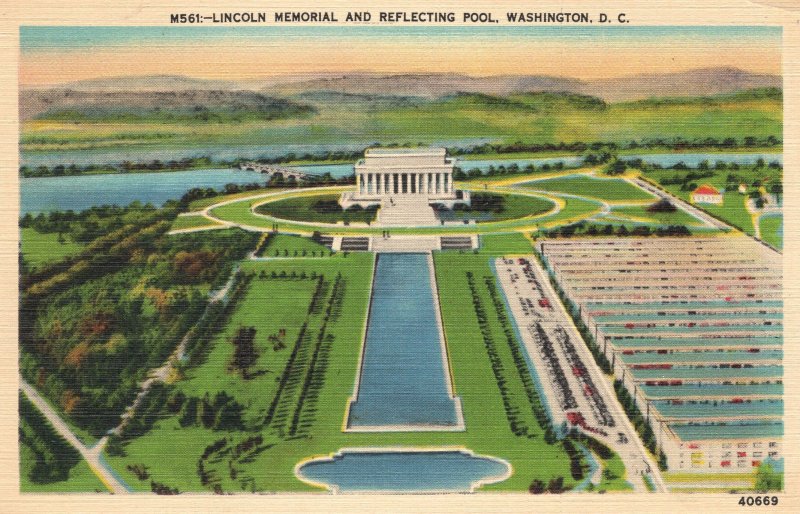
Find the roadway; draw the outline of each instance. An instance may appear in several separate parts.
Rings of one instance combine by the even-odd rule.
[[[112,494],[125,494],[131,491],[119,480],[101,458],[102,452],[108,440],[108,436],[103,437],[93,447],[88,447],[81,442],[59,415],[39,393],[20,376],[20,389],[26,397],[45,417],[58,434],[65,439],[67,443],[77,450],[95,474]]]

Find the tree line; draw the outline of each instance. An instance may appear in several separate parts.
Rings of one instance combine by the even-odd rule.
[[[20,365],[22,374],[79,426],[98,434],[116,425],[123,408],[132,401],[147,370],[160,365],[204,314],[208,304],[207,291],[225,283],[235,262],[243,258],[259,236],[235,229],[205,234],[165,235],[175,214],[175,210],[161,209],[153,211],[132,210],[121,228],[98,215],[100,226],[109,231],[97,237],[78,255],[29,271],[23,267],[20,279]]]

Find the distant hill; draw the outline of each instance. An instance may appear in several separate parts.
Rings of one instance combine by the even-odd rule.
[[[674,73],[634,75],[616,78],[585,81],[571,78],[536,75],[507,75],[480,77],[449,73],[380,75],[360,73],[283,84],[279,83],[264,89],[275,94],[282,94],[324,90],[350,94],[419,96],[433,98],[462,93],[479,93],[497,96],[506,96],[517,93],[534,92],[563,92],[583,94],[600,98],[608,102],[643,99],[653,97],[662,97],[712,95],[747,89],[772,87],[781,88],[783,79],[776,75],[750,73],[736,68],[721,67],[700,69]]]
[[[687,105],[718,106],[735,102],[744,102],[756,100],[770,100],[782,102],[783,98],[783,93],[780,88],[770,87],[763,87],[707,96],[675,97],[653,97],[642,100],[637,100],[624,103],[630,106],[668,106]]]
[[[782,88],[782,77],[775,75],[750,73],[736,68],[721,67],[691,70],[683,72],[659,74],[644,74],[618,78],[597,80],[586,82],[581,92],[602,98],[611,102],[659,97],[700,96],[714,95],[758,88]]]
[[[247,80],[200,79],[179,75],[151,75],[117,76],[83,80],[64,83],[49,88],[39,87],[26,87],[22,90],[53,89],[92,92],[112,92],[129,91],[152,92],[185,91],[191,90],[202,91],[214,90],[229,91],[244,90],[255,91],[278,84],[284,84],[338,75],[327,73],[300,73]]]
[[[394,107],[415,106],[430,101],[427,98],[412,96],[346,93],[342,92],[318,90],[291,95],[291,99],[314,105],[329,107],[330,106],[354,106],[365,107],[373,109],[382,109]]]
[[[481,77],[450,73],[407,74],[379,75],[368,73],[355,73],[339,76],[270,86],[266,91],[277,93],[297,93],[305,91],[331,91],[343,93],[412,96],[434,98],[464,92],[503,96],[513,92],[534,91],[574,91],[581,87],[582,82],[576,79],[557,77],[530,75],[508,75]]]
[[[268,77],[258,80],[235,81],[231,80],[206,80],[174,75],[115,77],[68,83],[52,89],[82,92],[177,92],[200,91],[256,91],[268,96],[289,97],[312,94],[323,95],[308,99],[314,101],[328,101],[332,94],[369,96],[369,101],[386,101],[387,97],[420,98],[437,98],[462,93],[476,93],[494,96],[503,96],[531,92],[563,92],[595,96],[607,102],[639,100],[654,97],[708,96],[756,88],[782,88],[782,79],[779,75],[757,74],[730,67],[696,69],[673,73],[639,74],[608,79],[588,80],[542,75],[504,75],[480,77],[454,73],[384,74],[371,72],[333,73],[310,73]],[[24,88],[20,93],[23,98],[38,90]],[[343,95],[340,100],[350,101],[354,99]]]
[[[316,112],[313,107],[286,99],[271,97],[251,91],[214,91],[132,92],[88,92],[68,90],[49,90],[45,91],[28,91],[20,97],[20,120],[39,119],[71,121],[112,122],[232,122],[248,120],[267,120],[303,116]]]

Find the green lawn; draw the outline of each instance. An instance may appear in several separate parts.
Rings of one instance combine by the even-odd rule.
[[[79,253],[83,248],[82,244],[74,242],[67,236],[63,236],[62,241],[59,241],[59,237],[57,233],[41,233],[32,228],[23,228],[21,231],[21,251],[26,262],[35,267],[44,264],[61,260],[69,256]]]
[[[195,427],[180,428],[175,415],[157,422],[153,430],[125,445],[126,456],[107,458],[124,479],[138,489],[149,490],[149,481],[140,481],[125,468],[130,464],[146,464],[152,479],[184,491],[203,491],[197,473],[198,459],[208,445],[224,436],[236,442],[251,434],[262,434],[266,442],[251,458],[234,462],[236,479],[230,477],[227,457],[207,460],[205,470],[213,469],[225,491],[305,491],[316,490],[293,477],[294,464],[310,456],[327,454],[345,447],[382,446],[464,446],[478,453],[507,459],[513,465],[514,475],[506,481],[485,489],[525,491],[533,478],[548,480],[555,476],[564,476],[568,485],[574,484],[569,475],[569,462],[560,444],[548,445],[530,414],[525,417],[532,427],[533,438],[515,436],[510,429],[490,362],[479,333],[464,271],[473,270],[492,324],[492,330],[508,369],[513,370],[508,347],[494,311],[484,277],[492,274],[489,262],[492,255],[529,250],[530,246],[521,234],[491,236],[484,240],[484,249],[477,253],[437,252],[435,260],[456,393],[461,397],[467,430],[463,432],[399,433],[343,433],[342,428],[347,402],[353,391],[368,301],[373,255],[363,252],[331,257],[245,262],[242,269],[256,272],[256,276],[221,334],[215,338],[205,363],[186,372],[186,378],[175,386],[189,395],[213,394],[223,389],[246,406],[249,433],[216,431]],[[313,410],[294,437],[289,433],[299,379],[282,391],[274,418],[266,426],[263,421],[277,390],[276,379],[304,319],[313,342],[320,327],[321,314],[308,315],[313,280],[259,278],[262,269],[269,278],[272,272],[323,274],[327,283],[324,294],[328,299],[336,274],[342,273],[345,293],[336,317],[327,324],[327,332],[333,335],[324,380]],[[233,350],[228,337],[242,325],[257,326],[256,344],[263,350],[254,371],[267,371],[248,381],[226,370]],[[264,346],[266,336],[277,333],[285,327],[287,348],[277,351]],[[309,360],[308,351],[300,350],[294,365],[301,370]],[[524,406],[525,396],[515,381],[515,398]]]
[[[361,223],[369,223],[375,220],[376,210],[364,210],[364,209],[327,212],[322,212],[312,207],[318,202],[330,202],[337,205],[340,195],[334,194],[323,194],[315,196],[289,198],[263,204],[257,208],[256,212],[282,219],[320,223],[356,222]]]
[[[740,228],[749,235],[754,235],[754,229],[751,216],[745,206],[746,195],[740,194],[736,191],[724,192],[722,205],[700,204],[696,206],[723,220]],[[748,192],[755,191],[751,184],[758,180],[768,184],[776,180],[782,180],[782,170],[767,167],[759,168],[752,166],[744,166],[736,170],[711,170],[714,176],[701,178],[691,181],[697,185],[708,184],[722,191],[726,188],[728,174],[734,174],[743,182],[749,185]],[[697,170],[679,170],[666,169],[662,170],[652,170],[642,174],[642,177],[658,185],[660,180],[677,176],[683,176],[692,171],[697,172]],[[676,196],[689,202],[691,191],[681,191],[681,185],[659,185]]]
[[[555,203],[547,199],[529,196],[504,194],[503,196],[504,200],[502,212],[470,210],[467,211],[461,210],[446,211],[445,215],[447,219],[469,219],[474,218],[478,219],[478,223],[484,223],[490,221],[501,221],[514,219],[546,213],[555,207]],[[472,195],[481,195],[477,192]]]
[[[284,189],[276,188],[264,188],[225,195],[218,195],[211,197],[192,201],[189,205],[189,211],[200,211],[205,208],[220,202],[225,201],[249,197],[264,193],[276,193],[281,191]]]
[[[522,235],[524,234],[515,232],[507,234],[489,234],[480,236],[480,244],[481,252],[485,254],[498,256],[516,254],[530,254],[532,251],[531,242]]]
[[[488,242],[478,254],[447,252],[435,253],[435,259],[442,314],[455,381],[456,392],[461,397],[467,428],[466,437],[469,447],[477,452],[497,456],[511,462],[515,472],[507,481],[486,487],[487,490],[509,490],[524,491],[535,477],[546,481],[556,476],[564,476],[566,485],[574,485],[569,470],[569,460],[560,444],[548,445],[532,414],[519,378],[501,325],[493,308],[484,277],[494,278],[490,263],[495,257],[524,250],[530,253],[530,244],[525,245],[518,235]],[[498,387],[481,334],[473,304],[466,272],[471,272],[475,278],[475,286],[486,312],[492,336],[506,375],[510,401],[521,413],[520,418],[527,426],[533,438],[517,436],[511,432]]]
[[[646,207],[632,206],[630,207],[618,207],[612,209],[611,214],[629,219],[634,222],[639,222],[652,223],[662,225],[686,225],[687,227],[698,226],[703,226],[702,222],[684,211],[679,209],[673,212],[649,212]]]
[[[745,206],[745,197],[736,193],[726,193],[723,197],[723,205],[718,205],[702,204],[696,206],[718,217],[739,228],[749,235],[754,235],[754,230],[752,218]]]
[[[25,492],[78,492],[107,491],[107,489],[91,470],[79,453],[64,440],[26,397],[20,393],[19,400],[19,451],[20,491]]]
[[[211,351],[203,365],[186,373],[186,379],[176,386],[188,396],[202,397],[206,391],[213,395],[223,390],[245,406],[248,417],[246,424],[256,422],[258,417],[264,415],[276,387],[276,378],[285,366],[291,352],[291,348],[306,317],[308,306],[317,281],[308,278],[254,279],[227,326],[212,342]],[[232,358],[233,346],[230,342],[238,328],[244,326],[253,326],[258,330],[255,341],[260,355],[252,370],[255,377],[245,380],[239,375],[228,370],[226,365]],[[277,335],[282,328],[287,334],[280,337],[286,347],[276,351],[268,340],[269,335]]]
[[[196,215],[198,216],[179,216],[172,222],[171,230],[177,230],[193,228],[208,227],[208,228],[215,227],[223,227],[223,225],[214,221],[208,219],[203,216]]]
[[[329,255],[330,251],[327,247],[312,240],[308,237],[297,236],[277,233],[268,235],[264,248],[260,251],[260,256],[267,257],[288,257],[325,256]]]
[[[603,461],[603,477],[600,483],[595,490],[618,491],[628,491],[634,489],[626,479],[626,470],[623,462],[619,456],[615,453],[610,459]]]
[[[303,420],[308,422],[307,432],[300,438],[289,438],[287,431],[291,421],[291,410],[298,400],[297,380],[283,390],[275,418],[267,427],[263,423],[277,389],[276,378],[281,374],[304,320],[308,322],[307,336],[295,364],[301,369],[309,363],[308,344],[313,343],[320,329],[322,313],[308,314],[310,298],[316,284],[310,279],[254,279],[247,294],[239,303],[223,332],[215,338],[207,358],[199,368],[188,370],[186,379],[176,386],[196,396],[224,389],[245,404],[250,433],[263,433],[266,448],[249,462],[240,463],[241,473],[239,480],[225,479],[222,485],[227,490],[239,490],[245,477],[253,478],[256,490],[275,491],[314,490],[294,477],[293,466],[307,456],[337,451],[341,446],[361,444],[361,438],[341,432],[346,403],[352,393],[369,293],[373,256],[369,252],[331,257],[243,263],[243,270],[290,275],[315,272],[325,276],[325,298],[329,297],[337,274],[341,272],[344,282],[344,297],[336,309],[338,313],[327,325],[326,333],[333,335],[324,382],[314,408],[303,412]],[[110,457],[109,461],[127,481],[142,490],[149,490],[149,483],[139,481],[124,468],[128,464],[142,463],[149,466],[151,475],[157,480],[182,490],[206,490],[198,481],[197,460],[207,446],[221,437],[244,438],[248,433],[225,433],[197,427],[180,428],[174,416],[157,423],[155,428],[126,446],[127,457]],[[253,372],[267,371],[248,381],[226,371],[233,351],[228,338],[240,325],[257,326],[256,344],[263,349]],[[286,348],[275,352],[265,339],[270,335],[278,334],[281,328],[286,329]],[[380,440],[379,436],[370,441],[376,445]]]
[[[630,140],[685,138],[735,138],[740,141],[745,137],[782,136],[782,101],[778,98],[722,98],[712,104],[697,102],[656,106],[640,102],[614,103],[602,108],[578,105],[552,95],[548,98],[533,93],[504,98],[482,97],[478,95],[460,95],[397,106],[380,106],[367,102],[361,104],[329,102],[318,105],[318,112],[309,117],[263,121],[244,120],[236,123],[155,123],[129,122],[81,123],[82,130],[74,130],[74,121],[25,121],[21,128],[21,147],[24,151],[129,147],[133,145],[195,146],[199,148],[211,144],[258,145],[270,140],[276,144],[347,143],[354,141],[378,141],[382,143],[410,143],[477,138],[500,142],[551,143],[585,141],[611,141],[627,144]]]
[[[640,188],[621,179],[598,179],[583,175],[568,175],[568,176],[539,180],[525,183],[522,187],[559,193],[564,193],[587,197],[611,202],[656,200],[653,196]]]
[[[69,476],[68,480],[48,483],[34,483],[28,477],[28,468],[27,463],[30,459],[30,450],[24,445],[20,445],[20,452],[21,465],[20,470],[20,492],[25,493],[73,493],[98,492],[107,493],[108,489],[104,485],[92,471],[86,462],[82,460],[75,465],[69,472]]]
[[[760,223],[761,239],[779,250],[783,248],[783,216],[768,216],[760,218]]]
[[[602,207],[596,200],[572,198],[564,198],[565,207],[559,212],[502,221],[489,221],[475,225],[448,225],[416,228],[412,227],[397,227],[392,230],[393,234],[443,234],[476,233],[483,234],[514,231],[524,231],[535,230],[540,223],[551,227],[580,220],[599,213]],[[277,224],[280,231],[284,231],[309,234],[316,230],[329,233],[366,235],[371,234],[380,234],[382,227],[324,226],[305,225],[301,223],[257,216],[251,212],[252,206],[264,202],[263,197],[254,199],[245,199],[214,208],[211,213],[215,218],[253,227],[258,227],[268,230]],[[515,192],[505,188],[491,189],[487,190],[496,193],[522,195],[524,191]],[[541,195],[534,193],[524,193],[532,197],[541,198]],[[314,190],[297,194],[314,195]],[[337,192],[349,190],[347,188],[337,188]]]
[[[601,212],[601,205],[595,201],[570,197],[562,199],[567,203],[561,211],[552,215],[543,217],[538,221],[540,226],[550,228],[586,219]]]

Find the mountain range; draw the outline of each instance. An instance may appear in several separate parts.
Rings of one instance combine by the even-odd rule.
[[[238,90],[257,91],[270,95],[296,94],[313,91],[332,91],[345,93],[436,97],[461,92],[470,92],[497,95],[535,91],[566,92],[593,95],[608,101],[636,100],[650,97],[711,95],[761,87],[782,87],[782,79],[779,75],[751,73],[737,68],[718,67],[696,69],[679,72],[630,75],[613,78],[588,80],[544,75],[517,75],[473,76],[454,73],[386,74],[358,71],[344,74],[326,73],[286,75],[257,80],[208,80],[175,75],[131,76],[94,79],[66,83],[44,88],[23,88],[23,95],[30,89],[69,90],[87,92],[155,92],[199,90],[233,91]]]

